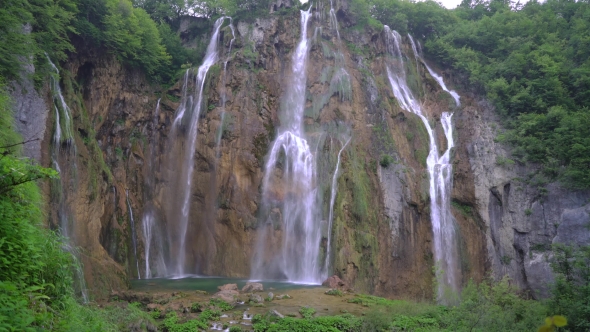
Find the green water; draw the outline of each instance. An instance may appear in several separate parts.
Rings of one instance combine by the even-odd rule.
[[[160,278],[133,280],[131,282],[131,289],[138,291],[147,291],[151,292],[168,291],[190,291],[201,290],[209,293],[213,293],[217,292],[217,287],[225,284],[236,283],[240,289],[250,280],[245,279],[218,277],[188,277],[178,279]],[[277,290],[281,291],[298,289],[319,287],[320,285],[298,284],[282,281],[254,281],[263,284],[264,290]]]

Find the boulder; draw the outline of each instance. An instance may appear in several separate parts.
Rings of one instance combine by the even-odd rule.
[[[269,315],[278,317],[279,318],[284,318],[284,315],[283,315],[276,310],[270,310],[268,313]]]
[[[224,284],[226,285],[218,286],[218,290],[221,291],[231,290],[238,291],[238,289],[237,284]]]
[[[261,283],[251,282],[247,282],[245,286],[242,288],[242,292],[260,292],[264,290],[263,286]]]
[[[238,297],[239,293],[237,290],[221,290],[213,295],[212,298],[217,298],[231,304],[235,302]]]
[[[260,295],[256,294],[250,294],[249,299],[249,301],[256,303],[263,303],[264,301],[264,300]]]
[[[340,279],[337,275],[333,275],[325,280],[322,284],[322,286],[328,287],[334,289],[346,290],[349,288],[347,284],[347,283]]]

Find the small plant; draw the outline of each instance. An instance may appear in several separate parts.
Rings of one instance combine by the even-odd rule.
[[[512,257],[505,255],[501,257],[500,260],[503,266],[504,265],[509,265],[511,263],[512,259]]]
[[[263,318],[260,314],[257,314],[252,317],[252,323],[255,324],[260,322],[264,319]]]
[[[526,216],[530,216],[532,214],[532,210],[530,209],[525,209],[524,213],[525,213]]]
[[[229,328],[229,332],[240,332],[243,330],[240,327],[236,326],[232,326]]]
[[[219,308],[222,311],[227,311],[233,309],[234,306],[220,299],[211,299],[209,303],[211,306]]]
[[[154,319],[160,319],[162,316],[162,312],[158,310],[153,310],[155,311],[150,312],[150,316]]]
[[[118,147],[115,148],[115,153],[118,158],[123,159],[123,152],[122,148]]]
[[[313,317],[315,315],[316,311],[314,308],[306,306],[307,307],[302,307],[299,309],[299,313],[301,314],[303,318],[309,319]]]
[[[501,166],[510,166],[516,163],[515,162],[515,161],[511,159],[501,156],[497,156],[496,161],[496,165]]]
[[[337,289],[331,289],[325,292],[326,295],[341,296],[339,297],[343,296],[343,295],[342,291],[341,291]]]
[[[202,311],[202,304],[198,302],[196,302],[192,304],[190,308],[190,311],[193,312],[193,313]]]
[[[394,163],[394,159],[392,156],[388,155],[382,155],[380,161],[380,165],[385,168],[387,168],[390,164]]]

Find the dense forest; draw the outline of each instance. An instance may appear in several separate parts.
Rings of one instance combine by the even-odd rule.
[[[214,19],[220,16],[231,16],[236,22],[269,15],[270,0],[6,0],[0,8],[0,331],[74,330],[116,330],[133,321],[150,327],[154,319],[136,307],[105,309],[91,308],[77,303],[73,275],[77,262],[62,249],[63,242],[57,233],[43,228],[43,202],[37,181],[57,178],[57,171],[39,166],[20,155],[23,139],[16,134],[8,90],[11,81],[22,80],[22,66],[30,61],[35,64],[34,82],[41,89],[50,72],[48,57],[58,64],[67,60],[69,54],[84,46],[103,47],[127,65],[141,69],[155,85],[169,86],[179,78],[183,68],[199,65],[206,45],[191,49],[184,48],[177,32],[182,17],[188,15]],[[453,85],[474,94],[484,96],[494,104],[505,129],[496,139],[512,146],[512,157],[502,162],[536,165],[530,180],[541,186],[557,180],[570,189],[590,189],[590,5],[588,1],[558,0],[520,2],[464,0],[456,9],[450,10],[433,1],[418,2],[397,0],[351,0],[349,10],[355,24],[347,28],[377,33],[386,25],[402,33],[409,33],[421,41],[428,59],[455,73]],[[587,331],[590,326],[590,251],[574,252],[568,247],[556,247],[554,267],[558,277],[552,298],[546,303],[522,300],[505,284],[466,288],[462,303],[454,308],[434,306],[419,311],[418,318],[405,318],[425,330],[463,330],[483,319],[475,313],[488,312],[487,323],[499,331],[498,319],[508,322],[501,328],[527,328],[536,323],[522,317],[567,314],[570,331]],[[333,331],[337,327],[349,330],[386,329],[389,325],[376,315],[363,322],[353,319],[318,321],[314,328]],[[185,329],[171,320],[165,330],[180,331]],[[259,320],[258,330],[272,330],[268,321]],[[285,322],[284,331],[300,323]],[[406,315],[416,313],[408,308]]]

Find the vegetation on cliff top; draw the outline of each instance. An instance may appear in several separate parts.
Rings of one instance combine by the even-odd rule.
[[[465,0],[455,10],[448,10],[431,1],[413,3],[401,0],[351,0],[356,7],[365,9],[355,11],[361,22],[379,21],[402,33],[409,33],[423,41],[427,55],[437,62],[458,72],[457,84],[484,94],[494,103],[508,129],[497,138],[514,146],[513,158],[520,162],[534,162],[542,165],[541,182],[558,179],[571,188],[581,189],[590,188],[590,7],[587,1],[549,0],[545,2],[531,1],[524,4],[503,0]]]

